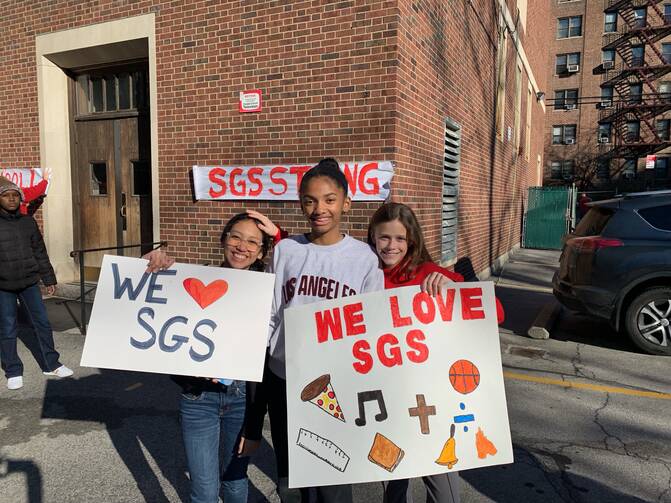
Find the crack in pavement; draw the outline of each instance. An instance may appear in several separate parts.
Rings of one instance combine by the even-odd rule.
[[[574,369],[575,376],[579,377],[583,377],[588,379],[595,380],[596,376],[594,372],[591,372],[591,376],[585,373],[585,367],[582,363],[581,346],[583,345],[577,342],[576,347],[576,355],[571,359],[571,363]]]

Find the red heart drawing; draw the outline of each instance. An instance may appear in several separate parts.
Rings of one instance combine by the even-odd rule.
[[[224,280],[216,280],[205,286],[203,282],[196,278],[188,278],[183,281],[183,285],[185,289],[201,308],[204,309],[208,306],[216,301],[224,295],[228,289],[228,283]]]

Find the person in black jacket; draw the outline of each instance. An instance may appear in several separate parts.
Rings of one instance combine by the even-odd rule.
[[[74,373],[58,361],[60,357],[54,346],[53,334],[51,328],[38,284],[41,279],[51,296],[55,290],[56,278],[48,256],[42,236],[34,219],[30,216],[22,215],[18,210],[24,195],[19,187],[0,175],[0,355],[1,365],[7,378],[7,386],[11,391],[23,387],[23,365],[17,353],[17,300],[25,307],[36,334],[43,361],[39,362],[44,374],[60,377],[69,377]]]

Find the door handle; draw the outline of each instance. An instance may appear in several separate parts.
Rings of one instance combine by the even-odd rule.
[[[120,216],[125,219],[127,215],[126,194],[127,193],[123,192],[121,194],[121,201]]]

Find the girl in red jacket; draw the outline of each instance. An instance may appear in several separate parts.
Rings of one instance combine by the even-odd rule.
[[[413,211],[406,205],[392,202],[382,205],[371,218],[368,230],[368,244],[378,253],[384,272],[386,289],[412,285],[421,285],[422,290],[432,295],[436,294],[450,281],[459,282],[464,281],[463,276],[435,264],[427,250],[421,228]],[[427,503],[456,503],[460,502],[459,491],[459,477],[456,471],[444,474],[422,477],[427,490]],[[384,503],[406,503],[408,494],[409,479],[388,481],[384,486]],[[497,298],[497,314],[499,323],[503,322],[503,310]]]

